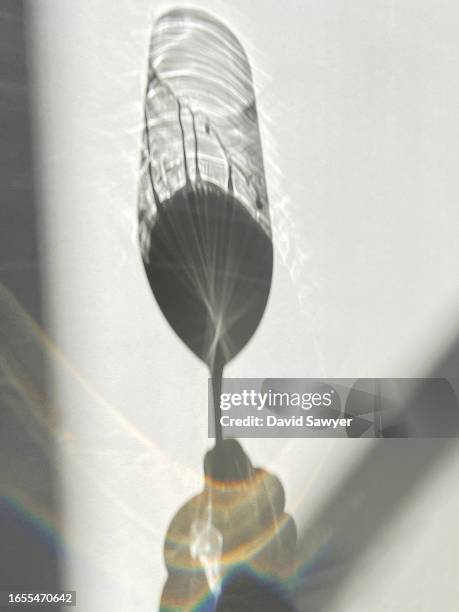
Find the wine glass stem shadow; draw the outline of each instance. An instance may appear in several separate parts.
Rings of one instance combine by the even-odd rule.
[[[215,443],[216,445],[223,440],[221,420],[221,414],[220,399],[222,383],[223,367],[223,363],[215,362],[210,371],[212,381],[214,422],[215,436]]]

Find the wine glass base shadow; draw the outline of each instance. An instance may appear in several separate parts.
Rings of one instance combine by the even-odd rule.
[[[160,611],[185,610],[204,612],[237,610],[241,612],[270,611],[294,611],[288,600],[289,579],[294,566],[296,543],[296,528],[293,520],[285,511],[285,494],[279,479],[261,468],[255,468],[237,440],[223,440],[206,453],[204,461],[204,487],[202,492],[190,500],[177,512],[167,531],[164,553],[168,576],[161,598]]]

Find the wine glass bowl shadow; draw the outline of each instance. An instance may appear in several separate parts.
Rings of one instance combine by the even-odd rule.
[[[151,38],[144,115],[145,120],[138,205],[140,249],[150,285],[157,301],[168,322],[184,343],[210,368],[211,374],[218,378],[225,364],[241,350],[253,335],[262,317],[270,291],[273,263],[273,252],[265,177],[255,97],[249,63],[242,46],[226,26],[207,14],[191,9],[178,9],[166,13],[156,22]]]
[[[202,182],[196,185],[182,188],[174,194],[163,211],[158,214],[158,219],[151,232],[149,262],[145,264],[148,279],[156,299],[164,315],[181,340],[213,371],[220,369],[242,349],[254,333],[263,315],[270,291],[273,261],[272,242],[234,195],[211,183]]]

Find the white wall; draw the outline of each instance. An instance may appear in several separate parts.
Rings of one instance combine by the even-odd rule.
[[[284,2],[265,0],[223,2],[204,0],[192,4],[211,11],[227,23],[241,40],[253,62],[277,250],[272,293],[264,319],[254,339],[227,370],[229,377],[343,376],[414,376],[427,372],[458,329],[458,195],[459,79],[458,7],[447,0]],[[76,589],[83,610],[147,610],[158,601],[165,575],[160,549],[171,516],[201,485],[201,461],[206,446],[206,371],[169,330],[147,286],[136,242],[136,190],[147,48],[152,22],[169,5],[142,0],[54,1],[31,1],[31,60],[34,71],[38,161],[41,177],[43,248],[46,259],[49,333],[71,368],[58,361],[53,374],[62,419],[62,477],[66,492],[64,537],[70,551],[66,586]],[[338,612],[384,611],[427,612],[450,609],[458,594],[450,571],[456,566],[458,496],[453,486],[459,458],[456,452],[416,497],[389,534],[370,551],[334,610]],[[277,472],[285,485],[289,510],[302,525],[369,444],[361,440],[252,440],[245,444],[254,461]],[[391,590],[383,593],[378,563],[382,564]]]

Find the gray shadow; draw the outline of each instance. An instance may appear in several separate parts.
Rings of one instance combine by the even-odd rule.
[[[29,106],[30,101],[26,57],[25,27],[26,23],[25,3],[20,0],[2,0],[0,14],[0,181],[1,189],[0,226],[0,591],[53,592],[59,590],[59,554],[52,526],[58,519],[59,509],[54,473],[54,459],[52,435],[35,424],[41,420],[52,422],[53,416],[46,392],[47,384],[46,363],[42,349],[31,340],[34,323],[42,324],[40,263],[37,242],[37,215],[34,185]]]
[[[298,580],[295,597],[297,608],[305,612],[331,610],[340,590],[361,557],[387,527],[403,510],[406,503],[437,468],[456,445],[457,425],[454,419],[449,436],[429,439],[388,439],[378,440],[353,471],[320,509],[300,538],[298,549],[298,566],[304,568]],[[459,336],[443,357],[425,378],[451,378],[452,387],[457,386],[457,374],[459,366]],[[422,383],[406,408],[407,414],[415,415],[415,408],[423,393]],[[316,561],[310,563],[315,555]],[[458,393],[457,387],[453,390]]]

